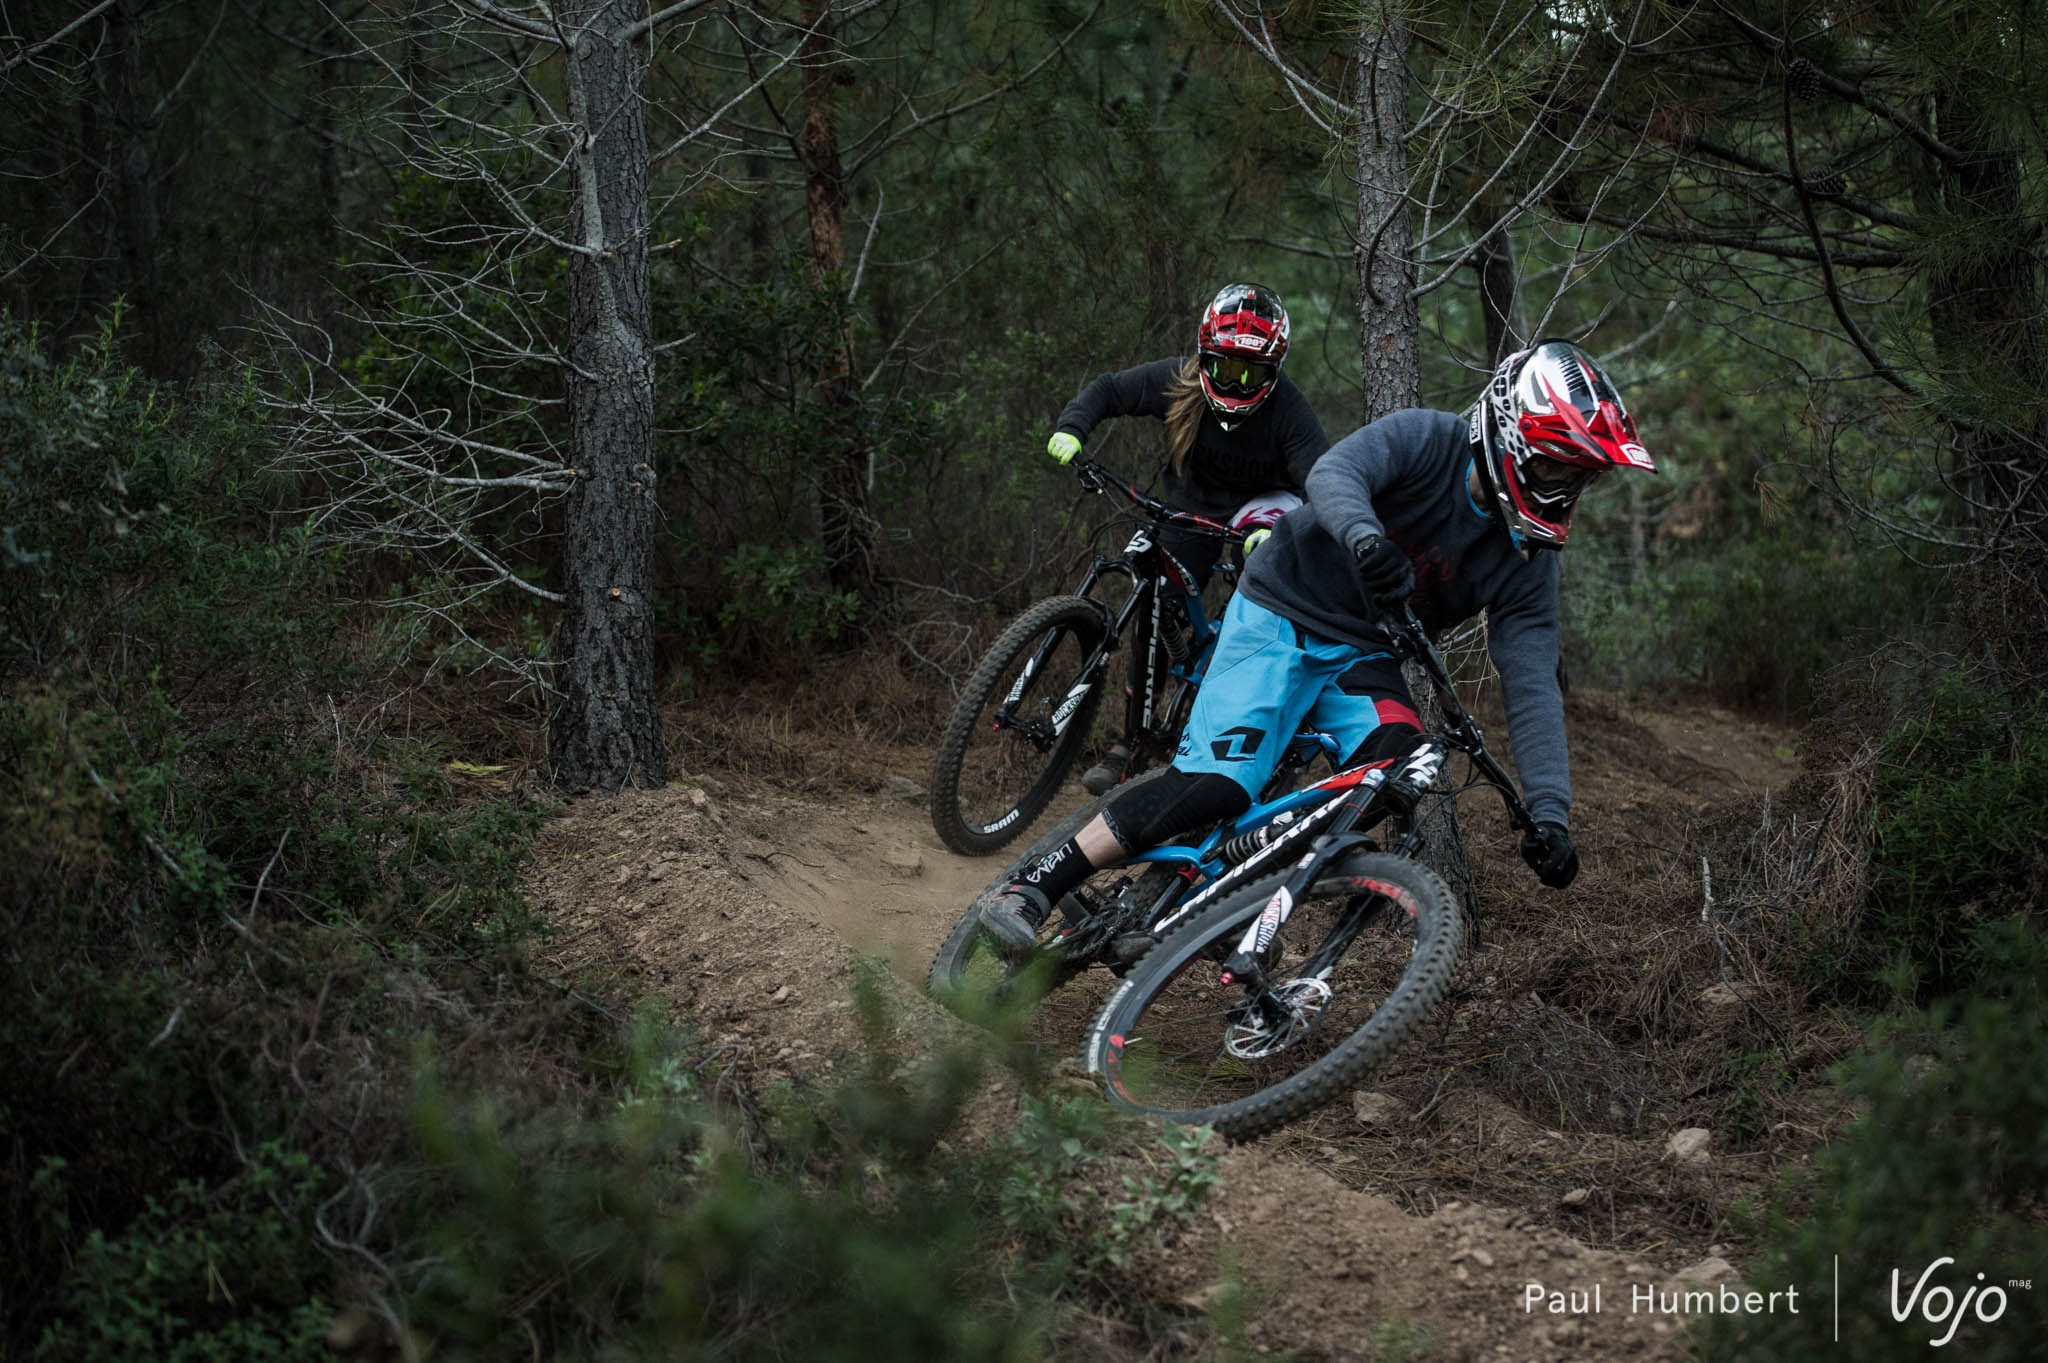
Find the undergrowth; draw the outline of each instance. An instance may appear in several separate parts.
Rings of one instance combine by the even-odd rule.
[[[480,785],[392,690],[411,662],[349,624],[347,565],[314,547],[265,475],[264,428],[237,373],[223,366],[188,392],[145,384],[117,360],[114,322],[58,366],[30,327],[0,320],[0,992],[0,1228],[0,1355],[43,1360],[251,1360],[354,1356],[724,1359],[1031,1359],[1059,1353],[1065,1310],[1119,1310],[1118,1269],[1174,1235],[1214,1182],[1214,1162],[1192,1139],[1027,1100],[1013,1139],[972,1157],[954,1146],[961,1105],[986,1063],[964,1051],[914,1063],[895,1054],[875,990],[861,994],[866,1060],[846,1085],[751,1094],[666,1017],[665,1004],[595,996],[535,972],[532,949],[548,932],[520,890],[529,842],[552,803],[533,792]]]
[[[1978,924],[1968,944],[1981,967],[1972,991],[1890,1017],[1873,1026],[1870,1047],[1838,1068],[1836,1078],[1863,1114],[1742,1219],[1741,1228],[1758,1238],[1760,1251],[1745,1273],[1753,1287],[1799,1286],[1807,1305],[1801,1313],[1716,1319],[1702,1341],[1702,1358],[1788,1360],[1851,1358],[1873,1362],[1928,1358],[1930,1347],[1955,1347],[1953,1356],[2012,1363],[2038,1356],[2048,1292],[2038,1279],[2048,1248],[2041,1189],[2048,1186],[2048,1148],[2037,1137],[2048,1124],[2048,939],[2023,921]]]

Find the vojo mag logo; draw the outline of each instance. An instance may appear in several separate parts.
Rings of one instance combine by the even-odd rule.
[[[1956,1262],[1952,1256],[1941,1256],[1928,1265],[1901,1296],[1901,1288],[1906,1285],[1904,1274],[1897,1267],[1891,1271],[1889,1310],[1894,1321],[1904,1324],[1919,1318],[1930,1328],[1929,1346],[1939,1348],[1949,1343],[1967,1318],[1986,1324],[1994,1323],[2004,1315],[2009,1303],[2007,1289],[2031,1290],[2031,1279],[2009,1279],[2003,1284],[1986,1281],[1986,1274],[1980,1271],[1963,1281],[1960,1298],[1956,1290],[1936,1276],[1939,1271]]]

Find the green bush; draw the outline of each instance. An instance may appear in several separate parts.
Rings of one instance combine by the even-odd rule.
[[[1764,534],[1734,542],[1673,548],[1634,574],[1614,546],[1598,540],[1574,544],[1562,573],[1564,652],[1575,678],[1628,691],[1673,683],[1702,689],[1725,702],[1796,716],[1816,700],[1816,680],[1870,640],[1912,631],[1940,581],[1887,546],[1862,546],[1835,533],[1810,527],[1797,533]]]
[[[36,1357],[70,1363],[125,1363],[142,1358],[171,1363],[227,1363],[321,1357],[330,1308],[323,1298],[328,1265],[305,1249],[306,1230],[327,1181],[318,1166],[273,1142],[263,1146],[239,1176],[217,1187],[180,1179],[163,1198],[147,1196],[141,1213],[117,1234],[94,1228],[70,1248],[75,1257],[53,1322],[37,1344]],[[51,1158],[39,1171],[36,1184],[53,1210],[55,1238],[65,1240],[60,1191],[64,1162]]]
[[[260,421],[237,374],[222,369],[188,391],[145,383],[119,362],[113,321],[57,365],[32,327],[0,321],[0,812],[0,989],[15,1005],[0,1012],[0,1238],[39,1252],[9,1256],[0,1275],[0,1353],[16,1357],[43,1338],[48,1357],[302,1356],[311,1318],[296,1310],[336,1275],[313,1230],[304,1192],[325,1164],[316,1150],[376,1138],[376,1125],[338,1134],[324,1109],[325,1036],[350,1025],[350,1055],[372,1070],[394,1049],[383,1029],[426,1016],[425,1026],[461,1026],[461,1011],[372,1005],[381,987],[455,1001],[481,978],[517,978],[515,945],[535,928],[519,891],[519,860],[544,807],[533,800],[462,802],[429,746],[382,733],[361,664],[389,669],[391,658],[354,653],[335,566],[279,515]],[[491,960],[490,971],[443,966],[430,986],[417,973],[435,957]],[[227,1291],[250,1308],[224,1321]]]
[[[440,1358],[500,1358],[535,1351],[550,1358],[1022,1360],[1056,1356],[1046,1299],[1074,1295],[1093,1307],[1137,1250],[1164,1242],[1216,1183],[1214,1157],[1199,1150],[1202,1135],[1168,1130],[1162,1152],[1145,1129],[1108,1124],[1098,1100],[1025,1101],[1019,1127],[980,1156],[966,1159],[946,1142],[981,1062],[958,1052],[916,1069],[871,1046],[861,1073],[835,1090],[784,1089],[748,1124],[708,1101],[715,1055],[649,1016],[631,1047],[624,1096],[609,1108],[564,1110],[514,1127],[481,1098],[458,1100],[427,1071],[414,1109],[417,1134],[431,1171],[413,1193],[428,1210],[416,1234],[434,1255],[412,1303],[413,1318]],[[1110,1181],[1114,1154],[1140,1160],[1149,1171]]]
[[[1886,736],[1873,796],[1873,879],[1866,933],[1889,969],[1898,992],[1921,1001],[1977,985],[1981,969],[1976,928],[1981,922],[2039,913],[2048,906],[2048,694],[2019,706],[1963,671],[1944,677],[1924,709],[1896,724]]]
[[[1954,1352],[1932,1355],[2004,1363],[2039,1358],[2048,1294],[2039,1267],[2048,1261],[2042,1194],[2048,1179],[2048,1059],[2048,943],[2022,922],[1979,924],[1971,934],[1980,991],[1878,1027],[1870,1050],[1842,1066],[1837,1076],[1865,1113],[1747,1220],[1762,1249],[1745,1274],[1750,1286],[1767,1290],[1797,1286],[1801,1312],[1715,1318],[1706,1333],[1700,1357],[1718,1360],[1857,1360],[1862,1363],[1925,1359],[1937,1341]],[[1947,1318],[1972,1287],[1995,1320]],[[1935,1265],[1918,1299],[1912,1285]]]

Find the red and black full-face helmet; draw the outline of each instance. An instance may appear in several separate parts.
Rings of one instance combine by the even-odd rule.
[[[1263,285],[1236,282],[1223,287],[1206,308],[1197,336],[1197,362],[1201,386],[1210,405],[1227,424],[1254,412],[1272,392],[1289,344],[1289,318],[1277,293]]]
[[[1611,468],[1633,468],[1655,473],[1655,463],[1637,439],[1635,426],[1607,375],[1583,349],[1568,341],[1548,339],[1510,356],[1497,367],[1488,388],[1472,409],[1471,430],[1485,487],[1517,548],[1561,548],[1567,540],[1577,500],[1584,490]]]

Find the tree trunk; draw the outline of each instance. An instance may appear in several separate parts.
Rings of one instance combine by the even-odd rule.
[[[118,286],[128,304],[128,321],[139,338],[144,368],[158,373],[165,348],[165,321],[158,306],[157,250],[161,224],[158,209],[152,135],[141,92],[140,0],[119,0],[108,13],[106,45],[98,71],[110,134],[107,165],[110,178],[107,190],[115,226]]]
[[[572,238],[584,248],[570,256],[569,424],[578,480],[567,505],[565,602],[558,638],[560,693],[549,730],[554,781],[565,790],[614,792],[629,782],[653,786],[667,780],[667,761],[656,694],[653,643],[653,537],[656,521],[650,283],[647,245],[648,151],[643,100],[644,48],[610,38],[643,12],[636,0],[584,0],[559,11],[572,44],[567,55],[570,108],[577,139],[570,160],[574,181]]]
[[[1361,383],[1366,421],[1420,403],[1419,310],[1414,296],[1417,283],[1407,189],[1406,109],[1408,32],[1396,4],[1385,1],[1362,16],[1357,49],[1361,115],[1357,151],[1359,244],[1357,250],[1359,294]],[[1466,908],[1469,922],[1475,901],[1453,800],[1424,797],[1424,862],[1441,875]],[[1441,721],[1441,708],[1424,669],[1410,660],[1402,670],[1427,730]],[[1448,762],[1433,789],[1435,796],[1450,791]]]
[[[1510,235],[1504,222],[1481,224],[1482,235],[1474,263],[1479,282],[1487,364],[1492,368],[1522,346],[1528,329],[1519,286],[1519,274]]]
[[[1978,532],[1987,550],[1989,574],[1968,595],[1980,617],[1979,635],[2005,652],[2019,682],[2048,675],[2048,647],[2041,644],[2041,619],[2048,614],[2048,475],[2038,397],[2048,380],[2048,354],[2044,356],[2033,218],[2022,203],[2018,158],[2009,146],[2000,145],[1991,114],[1959,95],[1943,95],[1938,106],[1942,137],[1968,159],[1941,167],[1939,193],[1951,238],[1967,234],[1968,245],[1944,241],[1929,276],[1929,309],[1932,338],[1961,419],[1951,426],[1957,484],[1964,491],[1963,518]]]
[[[882,624],[892,612],[893,596],[879,575],[876,554],[878,525],[871,508],[869,492],[873,452],[861,424],[858,395],[852,383],[851,334],[843,325],[816,378],[825,423],[819,450],[820,536],[831,590],[852,595],[857,604],[857,626],[866,629]],[[804,154],[812,262],[821,288],[837,287],[832,278],[845,264],[843,224],[847,198],[837,140],[833,92],[839,73],[832,61],[833,41],[829,0],[806,0],[803,21],[807,30],[798,58],[803,68]]]
[[[1407,192],[1406,114],[1408,29],[1393,0],[1385,0],[1362,17],[1357,48],[1361,119],[1357,137],[1358,267],[1362,396],[1366,421],[1419,402],[1418,308],[1414,295],[1417,284]]]

